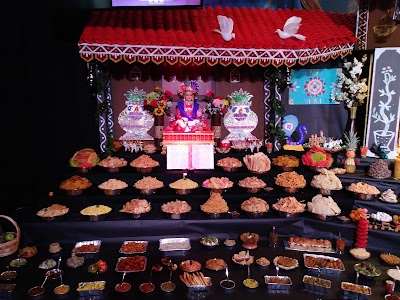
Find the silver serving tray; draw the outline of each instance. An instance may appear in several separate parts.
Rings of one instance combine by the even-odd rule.
[[[286,276],[272,276],[266,275],[265,274],[264,279],[267,289],[276,290],[285,290],[289,289],[292,284],[292,281],[290,277]],[[289,283],[286,284],[282,283],[277,283],[269,282],[274,279],[282,279]]]
[[[132,256],[128,257],[119,257],[117,262],[116,264],[115,271],[118,272],[128,273],[139,272],[144,271],[146,268],[147,261],[147,257],[145,256],[139,256],[139,255],[137,256],[144,260],[144,264],[142,269],[138,269],[132,270],[127,271],[119,269],[118,266],[121,262],[123,260],[128,259],[132,259]]]
[[[101,243],[102,243],[101,240],[93,240],[91,241],[85,241],[77,242],[74,247],[73,252],[74,250],[76,254],[89,254],[98,253],[100,251]],[[86,245],[90,245],[92,244],[96,246],[96,250],[91,252],[76,252],[75,250],[82,246]]]
[[[169,251],[186,250],[190,250],[191,248],[190,239],[188,238],[165,238],[159,240],[159,250],[162,251]]]
[[[307,250],[296,248],[294,245],[294,248],[290,248],[290,242],[286,240],[287,241],[284,241],[285,250],[301,251],[306,252],[324,253],[335,253],[335,251],[331,248],[333,247],[327,248],[322,248],[321,246],[321,249]]]
[[[123,254],[127,254],[142,253],[146,252],[147,248],[149,242],[147,241],[124,241],[119,251],[119,253]],[[130,243],[142,244],[146,244],[145,245],[144,251],[123,251],[123,246]]]
[[[356,299],[361,300],[366,300],[372,293],[371,288],[368,286],[360,285],[348,282],[342,282],[341,284],[341,288],[343,291],[344,296],[347,297]],[[344,285],[348,285],[361,288],[366,290],[366,293],[361,293],[347,289]]]
[[[186,285],[188,289],[188,291],[202,291],[207,290],[212,286],[212,282],[210,277],[204,277],[208,283],[208,285]]]
[[[104,291],[105,291],[105,286],[106,282],[104,281],[95,281],[91,282],[80,282],[76,290],[80,296],[84,296],[84,297],[88,296],[92,296],[103,295]],[[86,285],[90,285],[88,284],[103,284],[104,286],[104,288],[100,289],[81,290],[78,289],[81,287]]]
[[[304,284],[306,289],[320,293],[327,293],[328,291],[331,287],[331,281],[329,280],[316,277],[307,275],[304,275],[302,280]],[[309,279],[314,280],[315,283],[321,283],[321,285],[317,284],[313,284],[308,282]],[[323,286],[322,283],[326,283],[327,287]]]
[[[321,273],[334,274],[340,274],[340,273],[345,271],[345,267],[342,261],[342,269],[336,269],[320,267],[311,267],[306,265],[306,257],[310,257],[323,258],[328,260],[337,261],[341,259],[329,256],[312,254],[304,253],[303,255],[305,267],[309,270],[316,271],[320,271]]]

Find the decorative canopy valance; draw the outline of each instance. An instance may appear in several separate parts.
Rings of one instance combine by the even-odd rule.
[[[109,60],[116,62],[124,60],[129,63],[138,62],[145,64],[151,61],[157,64],[165,62],[172,65],[178,63],[185,65],[192,63],[197,65],[206,64],[212,66],[218,64],[226,66],[232,64],[239,66],[245,64],[252,66],[258,65],[266,66],[271,64],[275,66],[315,63],[351,53],[357,40],[355,36],[356,18],[354,14],[335,13],[318,10],[279,9],[275,10],[257,8],[219,7],[208,7],[200,9],[126,10],[97,10],[93,12],[80,37],[78,44],[81,57],[88,62],[94,59],[103,62]],[[294,38],[282,39],[275,31],[283,28],[286,20],[293,16],[301,17],[302,21],[298,33],[306,37],[305,41]],[[219,14],[233,19],[235,38],[226,42],[219,33],[212,31],[220,27],[217,18]]]

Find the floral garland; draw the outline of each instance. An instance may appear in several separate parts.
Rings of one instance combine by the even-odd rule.
[[[219,114],[223,116],[227,113],[228,108],[230,104],[230,101],[219,96],[215,96],[215,91],[213,90],[209,90],[206,94],[205,98],[203,99],[207,104],[205,108],[204,107],[204,112],[208,114],[208,118],[211,118],[211,115],[215,114]]]
[[[148,111],[155,116],[162,116],[164,115],[171,116],[172,113],[171,110],[173,95],[171,91],[162,89],[161,87],[156,87],[155,90],[146,94],[146,98],[144,101],[144,109]]]
[[[345,62],[342,69],[338,69],[338,76],[339,78],[337,86],[332,91],[330,97],[331,102],[343,102],[348,108],[352,107],[356,107],[364,104],[364,100],[367,96],[368,92],[368,87],[366,83],[367,79],[365,78],[361,79],[360,76],[361,76],[363,67],[367,59],[367,55],[363,55],[363,56],[360,62],[355,56],[352,62]]]

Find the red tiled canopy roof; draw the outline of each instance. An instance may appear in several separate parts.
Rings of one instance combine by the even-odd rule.
[[[333,13],[320,10],[279,9],[275,10],[257,8],[219,7],[208,7],[200,9],[134,10],[99,10],[92,13],[88,24],[84,29],[78,43],[80,55],[86,61],[97,60],[103,62],[109,59],[115,62],[124,60],[130,63],[137,61],[144,64],[151,61],[157,64],[164,62],[171,64],[179,62],[185,65],[191,63],[199,65],[205,63],[212,65],[218,64],[227,65],[232,63],[238,66],[245,64],[252,66],[258,64],[265,66],[271,64],[275,66],[314,63],[349,54],[352,50],[357,39],[355,35],[356,18],[354,14]],[[282,29],[287,19],[292,16],[298,16],[303,19],[298,33],[306,36],[306,40],[302,41],[295,38],[281,39],[275,32],[278,28]],[[233,19],[235,38],[226,43],[220,34],[212,31],[218,26],[217,15],[223,15]]]

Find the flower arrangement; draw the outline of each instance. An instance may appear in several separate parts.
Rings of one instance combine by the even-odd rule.
[[[208,103],[204,109],[204,112],[208,114],[208,119],[209,117],[210,119],[212,114],[219,114],[223,116],[225,115],[230,104],[230,102],[228,99],[224,99],[219,96],[215,96],[215,91],[213,90],[209,90],[206,94],[205,98],[203,100]]]
[[[144,109],[148,111],[155,116],[162,116],[164,115],[171,116],[171,110],[173,95],[171,91],[162,89],[161,87],[156,87],[154,91],[147,93],[144,102]]]
[[[367,96],[368,91],[368,87],[366,83],[367,79],[365,78],[360,78],[364,64],[368,57],[364,54],[360,62],[355,56],[352,62],[345,62],[343,68],[338,70],[338,77],[339,77],[337,86],[332,91],[330,97],[331,102],[343,102],[348,108],[352,107],[356,107],[364,104],[364,100]]]

